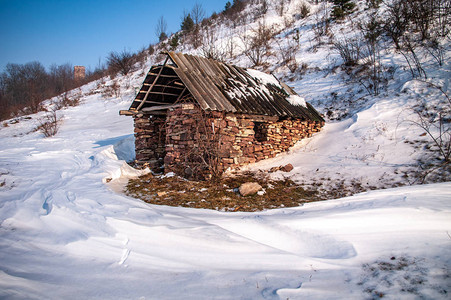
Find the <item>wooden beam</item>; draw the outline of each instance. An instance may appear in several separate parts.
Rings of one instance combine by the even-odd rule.
[[[130,116],[137,114],[138,113],[133,111],[127,110],[120,110],[119,113],[119,115],[123,115]]]
[[[136,109],[138,110],[143,106],[147,99],[153,87],[156,83],[160,76],[164,68],[164,66],[168,60],[168,57],[170,56],[167,56],[162,67],[160,69],[158,74],[154,80],[152,84],[149,88],[147,92],[142,100],[142,101],[138,107]]]
[[[186,86],[178,97],[175,102],[176,103],[179,101],[186,90],[187,89]]]
[[[146,103],[153,104],[174,104],[171,102],[165,102],[151,101],[147,100]],[[136,99],[135,98],[134,102],[142,102],[142,100]]]
[[[177,89],[183,89],[183,86],[177,86],[163,85],[155,84],[154,87],[172,88]],[[147,83],[143,83],[144,86],[151,86],[151,84]],[[144,91],[139,91],[142,92],[146,92]]]
[[[161,95],[173,96],[177,96],[178,98],[179,94],[166,93],[162,92],[156,92],[150,91],[152,92],[146,91],[140,91],[140,93],[158,94]]]
[[[160,110],[166,110],[172,107],[178,106],[176,105],[171,104],[169,105],[163,105],[148,107],[143,108],[142,111],[147,113],[148,112]]]
[[[167,111],[165,110],[161,110],[157,111],[147,112],[146,114],[150,115],[154,115],[158,116],[167,115]]]
[[[176,78],[178,78],[178,76],[176,75],[170,75],[160,74],[160,77]],[[148,75],[153,75],[157,76],[159,74],[157,73],[153,73],[149,72]]]

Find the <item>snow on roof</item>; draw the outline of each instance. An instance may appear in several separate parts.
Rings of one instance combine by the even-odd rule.
[[[290,95],[287,99],[288,102],[290,102],[290,104],[300,106],[307,107],[305,99],[301,97],[298,95]]]
[[[254,78],[258,79],[263,85],[272,84],[278,87],[282,88],[280,85],[279,81],[272,75],[270,74],[264,73],[254,69],[246,69],[246,72],[251,76]]]
[[[316,121],[325,121],[313,107],[305,105],[305,101],[300,101],[301,97],[292,99],[293,104],[286,99],[295,93],[273,76],[256,70],[243,68],[213,60],[181,53],[169,52],[168,56],[173,64],[165,64],[152,67],[148,73],[139,93],[130,107],[129,111],[137,111],[144,108],[164,104],[173,103],[185,95],[190,94],[204,110],[221,111],[260,115],[287,117]]]

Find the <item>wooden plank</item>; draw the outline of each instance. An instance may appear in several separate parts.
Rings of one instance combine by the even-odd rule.
[[[157,92],[151,91],[148,93],[152,94],[156,94],[170,96],[174,96],[178,97],[179,95],[180,94],[167,93],[161,92]],[[143,91],[143,93],[147,93],[149,91]]]
[[[234,108],[217,87],[215,80],[218,78],[214,76],[213,71],[209,67],[212,63],[206,59],[200,57],[197,61],[200,69],[206,70],[205,74],[202,79],[205,83],[205,87],[207,95],[206,99],[210,101],[215,102],[214,103],[218,110],[225,111],[234,111]],[[211,73],[213,76],[210,76]]]
[[[220,108],[216,103],[214,98],[205,82],[204,77],[199,70],[201,66],[196,66],[197,62],[193,59],[189,59],[189,57],[183,61],[186,65],[188,69],[186,73],[188,77],[192,79],[191,82],[195,87],[195,88],[200,94],[203,100],[207,106],[203,109],[219,110]]]
[[[154,87],[158,87],[167,88],[179,89],[182,90],[183,88],[183,86],[177,86],[163,85],[157,84],[155,85],[154,86]],[[151,86],[151,84],[147,83],[142,84],[145,86]]]
[[[232,111],[228,105],[227,104],[231,105],[230,104],[229,102],[224,96],[218,89],[214,82],[208,76],[202,79],[204,79],[204,80],[206,92],[208,93],[207,98],[210,101],[214,103],[218,110],[223,111]]]
[[[183,90],[181,93],[177,99],[176,99],[175,103],[178,103],[187,89],[185,86]]]
[[[127,110],[120,110],[119,113],[119,115],[123,115],[130,116],[137,114],[138,113],[133,111]]]
[[[155,111],[147,112],[146,114],[150,115],[163,116],[167,114],[167,110],[157,110],[159,111]]]
[[[169,109],[169,108],[178,106],[179,105],[169,104],[167,105],[163,105],[148,107],[143,108],[142,111],[144,112],[148,112],[160,110],[164,110]]]
[[[157,101],[153,101],[147,100],[146,103],[153,104],[173,104],[173,102],[166,102],[160,101],[162,102]],[[134,102],[142,102],[142,100],[134,100]]]
[[[178,69],[182,70],[186,70],[186,66],[184,64],[181,60],[181,59],[178,53],[173,52],[169,52],[169,56],[178,67]],[[180,55],[182,55],[181,53]]]
[[[209,108],[207,107],[209,106],[205,102],[200,94],[190,80],[183,70],[183,69],[186,70],[186,66],[180,61],[176,61],[176,62],[179,67],[179,69],[175,69],[176,74],[178,75],[187,88],[188,90],[195,99],[203,109]]]
[[[178,76],[174,75],[170,75],[160,74],[159,78],[160,77],[174,78],[178,78]],[[152,75],[156,76],[159,74],[157,73],[148,73],[148,75]]]

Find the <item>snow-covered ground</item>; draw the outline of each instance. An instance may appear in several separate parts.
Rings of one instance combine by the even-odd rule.
[[[127,108],[130,98],[105,100],[98,94],[84,96],[82,105],[58,112],[64,116],[60,132],[53,138],[44,138],[40,132],[29,132],[36,124],[36,117],[0,129],[0,182],[4,182],[0,190],[0,297],[24,299],[96,298],[149,299],[298,299],[306,297],[310,299],[360,299],[381,293],[396,298],[414,298],[445,299],[451,291],[449,272],[451,265],[451,183],[407,187],[360,194],[352,197],[308,204],[302,207],[253,213],[231,213],[150,205],[114,192],[106,183],[106,179],[134,174],[123,162],[133,156],[132,119],[118,115],[118,110]],[[332,140],[345,149],[349,141],[338,142],[336,136],[360,128],[358,118],[330,125],[304,145],[282,157],[295,164],[295,171],[304,165],[308,168],[340,167],[344,158],[340,153],[335,154],[323,145]],[[350,168],[341,167],[345,177]],[[370,162],[367,171],[374,167]]]
[[[43,112],[0,127],[0,298],[25,299],[315,299],[361,299],[370,298],[409,299],[448,299],[451,289],[451,182],[408,186],[419,181],[412,174],[420,159],[434,155],[422,147],[430,141],[420,128],[412,123],[415,117],[412,107],[425,98],[429,104],[440,106],[444,94],[432,85],[448,90],[450,66],[448,50],[443,66],[426,65],[427,82],[411,79],[399,55],[386,50],[383,60],[396,67],[385,91],[377,96],[368,96],[359,84],[348,81],[338,56],[326,43],[315,48],[311,28],[314,18],[312,14],[308,19],[295,21],[286,32],[282,32],[271,42],[274,52],[292,37],[294,27],[300,30],[301,47],[296,54],[297,61],[308,64],[306,72],[289,82],[299,94],[325,114],[329,111],[340,120],[329,120],[321,132],[297,144],[289,153],[249,166],[252,170],[265,169],[290,163],[295,167],[290,173],[275,172],[271,176],[286,176],[313,187],[336,190],[339,196],[341,187],[355,186],[354,191],[405,185],[397,188],[370,191],[349,197],[307,204],[301,207],[250,213],[233,213],[151,205],[116,192],[126,178],[141,174],[124,163],[134,158],[132,118],[118,115],[119,110],[128,108],[154,57],[143,68],[127,76],[114,79],[121,87],[120,94],[106,96],[105,87],[112,84],[112,80],[93,82],[74,92],[80,94],[81,105],[57,111],[62,120],[60,131],[54,137],[46,138],[35,129]],[[284,20],[270,9],[265,17],[268,25],[280,27]],[[221,26],[220,33],[227,37],[250,28]],[[290,78],[286,67],[280,66],[273,70],[276,76]],[[243,55],[237,54],[232,62],[245,67],[249,63]],[[268,58],[269,66],[277,66],[281,59],[276,55]],[[346,35],[346,22],[331,28]],[[312,11],[319,10],[319,6],[312,5]]]

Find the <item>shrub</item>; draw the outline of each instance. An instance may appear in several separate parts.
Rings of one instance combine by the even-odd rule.
[[[40,132],[44,134],[45,137],[51,137],[57,134],[58,131],[60,126],[60,121],[57,117],[56,110],[52,110],[49,112],[43,117],[39,120],[39,124],[37,128]]]
[[[350,14],[355,7],[355,3],[354,3],[349,0],[333,0],[334,5],[332,9],[332,13],[331,14],[332,18],[337,20],[342,19],[347,15]]]
[[[108,98],[114,97],[119,98],[121,93],[120,85],[118,84],[117,80],[113,80],[112,84],[103,86],[103,88],[102,93],[103,97]]]
[[[304,2],[302,2],[298,5],[298,9],[300,18],[305,18],[309,15],[310,11],[310,7]]]
[[[122,52],[111,52],[107,58],[107,62],[108,68],[110,72],[116,74],[116,73],[120,73],[123,75],[127,75],[132,69],[136,59],[134,55],[124,49]]]
[[[349,66],[353,66],[357,65],[357,63],[360,57],[361,48],[361,44],[360,39],[343,39],[341,40],[336,40],[333,44],[336,50],[337,50],[344,62],[344,65]]]

